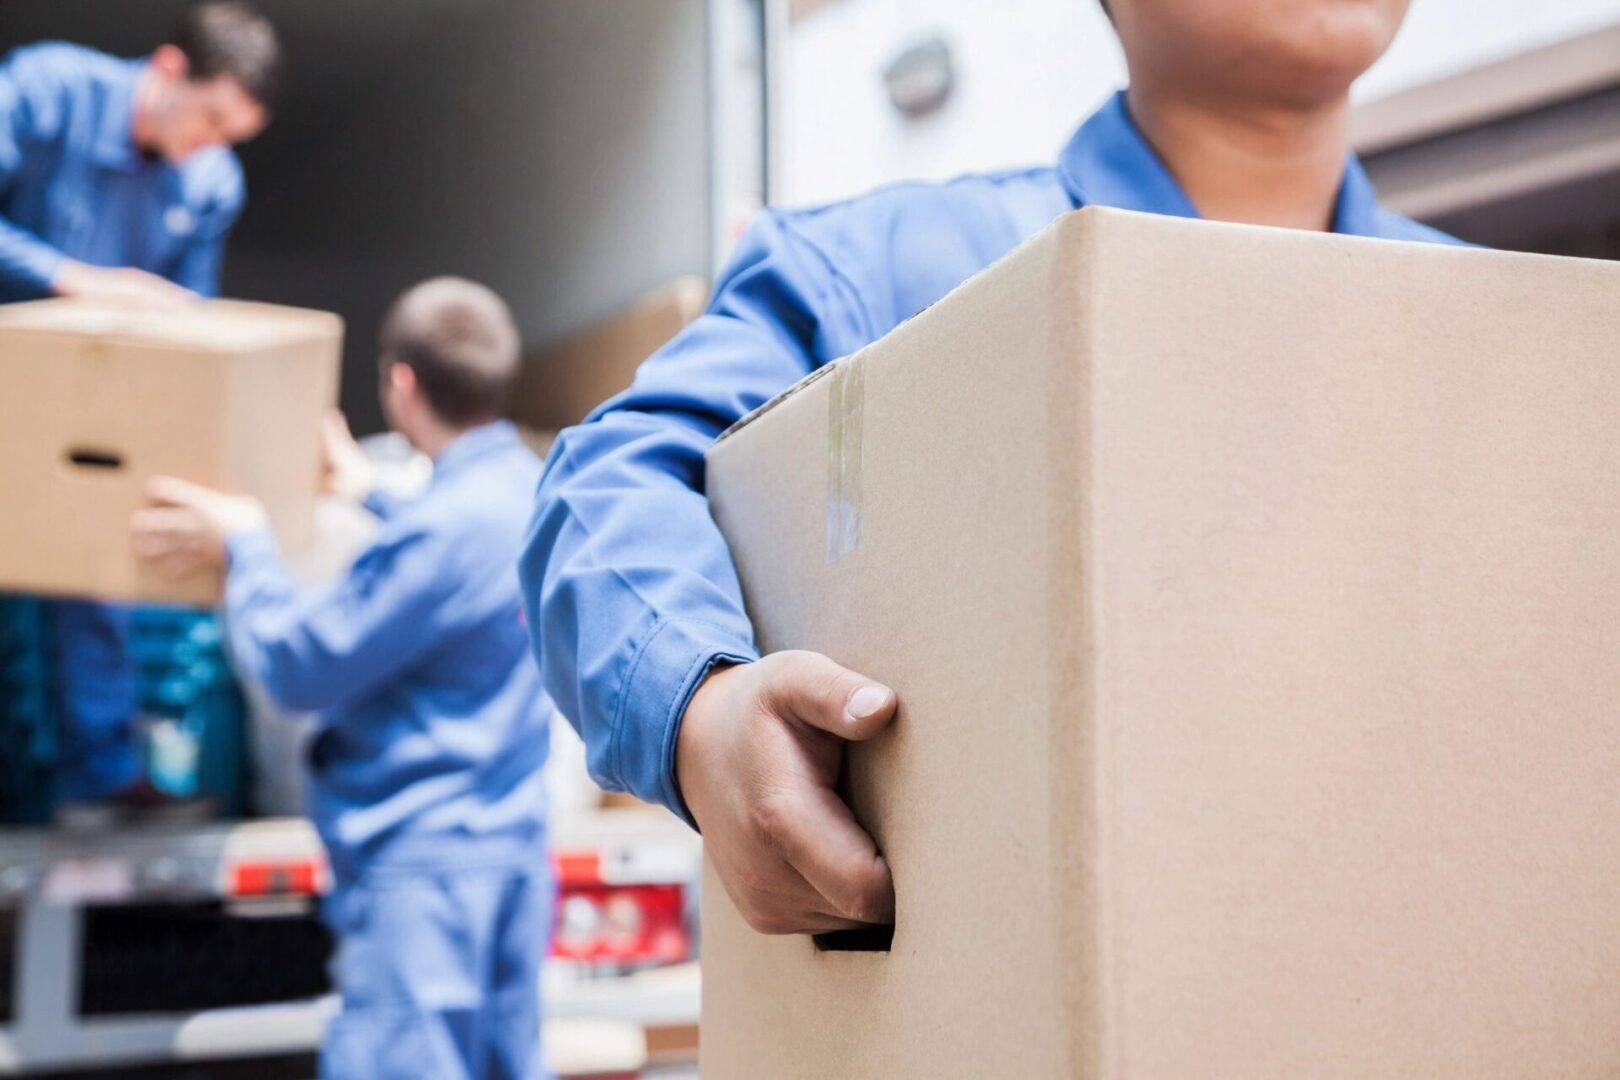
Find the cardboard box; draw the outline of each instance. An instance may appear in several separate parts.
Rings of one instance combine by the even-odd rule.
[[[649,293],[623,311],[527,357],[513,401],[512,418],[525,427],[554,432],[581,422],[593,408],[629,386],[639,365],[701,313],[707,297],[707,284],[699,277],[681,277]]]
[[[1067,217],[876,345],[814,376],[714,445],[708,464],[713,513],[731,543],[763,649],[816,649],[897,688],[903,708],[892,732],[849,758],[853,803],[892,865],[898,904],[891,952],[821,952],[808,938],[766,938],[747,928],[711,874],[704,895],[704,1080],[941,1077],[1615,1077],[1620,1064],[1620,265],[1088,211]]]
[[[219,300],[163,314],[139,313],[65,299],[0,307],[0,576],[0,589],[115,599],[208,604],[220,596],[218,574],[173,582],[160,578],[131,550],[130,516],[145,503],[144,484],[151,475],[170,474],[264,499],[281,542],[294,550],[308,539],[320,466],[319,431],[322,415],[336,400],[342,325],[334,314]]]

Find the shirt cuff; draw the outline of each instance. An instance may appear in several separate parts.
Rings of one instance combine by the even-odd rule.
[[[759,659],[757,650],[725,628],[705,622],[673,619],[659,623],[631,662],[615,730],[617,773],[633,794],[646,801],[664,805],[696,829],[696,824],[679,790],[675,768],[675,752],[681,722],[692,695],[709,671],[718,663],[746,663]]]
[[[273,533],[267,528],[259,528],[238,533],[226,539],[225,546],[228,567],[233,570],[260,560],[278,558],[278,547]]]
[[[362,499],[361,504],[364,508],[378,518],[385,521],[395,514],[404,500],[400,496],[377,484]]]
[[[62,266],[67,260],[61,252],[45,244],[37,244],[24,252],[21,259],[25,273],[33,277],[33,283],[43,295],[48,296],[55,294],[55,282]]]

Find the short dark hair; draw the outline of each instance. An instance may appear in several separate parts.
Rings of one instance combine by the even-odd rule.
[[[206,81],[224,74],[233,77],[252,98],[268,109],[279,90],[282,63],[280,43],[272,24],[254,8],[237,0],[225,0],[192,6],[177,21],[167,41],[185,55],[189,67],[188,78]]]
[[[465,428],[504,417],[519,370],[520,338],[508,305],[491,289],[460,277],[435,277],[412,287],[394,301],[380,328],[379,360],[384,369],[397,362],[410,367],[430,407],[446,424]]]

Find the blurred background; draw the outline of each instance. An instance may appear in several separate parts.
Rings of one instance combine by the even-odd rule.
[[[282,33],[289,64],[285,92],[267,133],[241,150],[250,196],[226,259],[225,295],[334,310],[347,320],[342,403],[359,433],[378,433],[374,326],[401,287],[432,274],[465,274],[502,292],[518,316],[530,368],[515,414],[536,446],[627,382],[636,363],[695,314],[731,243],[762,204],[833,201],[896,180],[1051,162],[1078,122],[1124,79],[1118,47],[1093,0],[529,0],[258,0]],[[210,622],[152,624],[149,698],[191,742],[189,783],[224,797],[228,820],[160,836],[65,837],[38,807],[50,734],[14,699],[0,717],[0,936],[0,1074],[211,1077],[312,1075],[312,1050],[332,1009],[323,969],[331,947],[311,914],[324,880],[320,851],[298,813],[298,719],[280,716],[251,688],[232,684]],[[1416,0],[1400,39],[1357,89],[1356,145],[1390,207],[1485,245],[1620,258],[1620,0]],[[601,794],[586,779],[577,738],[559,724],[553,779],[556,862],[563,895],[547,986],[552,1062],[564,1076],[694,1076],[698,1014],[698,840],[666,813]],[[133,57],[158,41],[184,0],[4,0],[0,49],[63,38]],[[331,514],[304,574],[318,581],[364,538],[365,525]],[[0,694],[26,653],[0,624]],[[370,446],[410,483],[410,464],[380,439]]]
[[[401,285],[435,272],[464,273],[510,296],[528,342],[538,345],[565,337],[680,274],[709,274],[761,200],[808,204],[846,197],[885,182],[1050,162],[1078,122],[1123,78],[1122,57],[1098,5],[1080,0],[1024,0],[1010,8],[953,0],[646,0],[268,0],[290,58],[285,96],[267,133],[242,149],[252,200],[231,241],[226,293],[337,310],[349,320],[348,355],[370,359],[375,321]],[[1394,207],[1456,228],[1480,242],[1531,246],[1569,228],[1584,229],[1592,207],[1568,205],[1563,185],[1595,181],[1581,190],[1613,194],[1611,79],[1620,0],[1416,0],[1400,38],[1358,87],[1366,122],[1359,141]],[[168,26],[181,0],[7,0],[0,47],[59,37],[135,56]],[[361,429],[380,428],[368,364],[352,364],[343,402]],[[1479,175],[1503,161],[1515,163],[1514,177]]]
[[[910,177],[942,178],[958,172],[1021,166],[1052,160],[1079,120],[1124,79],[1123,59],[1099,5],[1071,0],[1025,0],[1015,5],[993,7],[964,0],[798,0],[787,52],[787,89],[783,121],[786,200],[815,202],[851,195],[879,183]],[[1580,37],[1620,22],[1620,5],[1611,0],[1415,0],[1394,46],[1358,84],[1357,100],[1366,103],[1458,76],[1549,44]],[[907,49],[931,41],[944,44],[956,85],[936,113],[910,118],[890,104],[883,75]],[[1523,91],[1527,103],[1536,97],[1534,68],[1549,76],[1564,63],[1555,52],[1540,62],[1490,79],[1499,92]],[[1459,83],[1451,103],[1461,109],[1466,96]]]

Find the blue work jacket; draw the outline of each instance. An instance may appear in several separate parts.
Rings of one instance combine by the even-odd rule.
[[[202,148],[177,166],[142,152],[133,141],[133,114],[137,85],[147,62],[120,59],[86,48],[60,42],[18,48],[0,63],[0,303],[45,297],[64,257],[101,267],[138,267],[210,297],[218,294],[225,240],[245,201],[243,175],[235,154],[225,147]]]
[[[549,749],[549,705],[527,646],[515,566],[540,463],[504,420],[469,430],[439,453],[427,492],[410,501],[374,496],[367,504],[383,519],[379,534],[340,580],[325,589],[301,590],[264,529],[231,539],[224,614],[234,661],[286,708],[317,712],[317,730],[309,752],[311,813],[342,883],[379,861],[432,865],[436,859],[460,865],[542,854],[545,796],[542,773]]]

